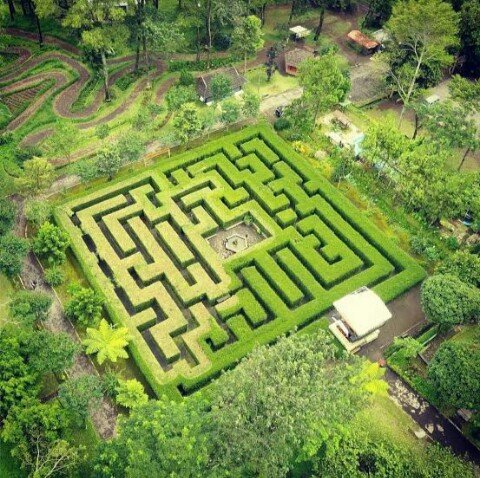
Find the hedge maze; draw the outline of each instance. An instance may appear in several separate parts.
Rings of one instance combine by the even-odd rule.
[[[393,244],[329,183],[267,127],[252,127],[158,164],[154,168],[86,195],[70,198],[56,209],[56,219],[70,232],[73,249],[92,285],[106,296],[108,312],[113,322],[128,326],[134,338],[130,346],[133,356],[156,392],[172,396],[185,395],[206,384],[224,368],[232,366],[257,343],[266,343],[296,327],[315,327],[333,301],[363,285],[371,286],[386,300],[391,300],[423,278],[424,272],[409,256]],[[249,226],[257,240],[243,251],[223,257],[212,246],[212,237],[221,232],[223,236],[240,224],[247,238]]]

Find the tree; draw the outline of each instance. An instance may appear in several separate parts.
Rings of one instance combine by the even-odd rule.
[[[33,242],[33,251],[42,258],[46,258],[50,265],[57,265],[62,263],[66,260],[65,249],[69,246],[70,242],[68,234],[60,228],[49,222],[45,222],[40,228]]]
[[[333,53],[328,53],[322,57],[310,58],[302,62],[299,68],[299,80],[300,84],[303,88],[303,97],[305,101],[313,110],[314,119],[316,122],[317,117],[320,112],[325,112],[345,99],[350,87],[350,81],[346,73],[342,68],[340,62],[339,57]]]
[[[45,282],[52,287],[56,287],[62,284],[65,280],[65,275],[61,269],[58,267],[54,266],[45,270]]]
[[[480,65],[480,4],[475,0],[468,0],[463,3],[460,13],[460,24],[459,26],[462,51],[465,57],[465,63],[464,68],[469,72],[476,73]]]
[[[23,326],[32,327],[38,323],[38,322],[46,320],[52,303],[52,298],[48,293],[37,291],[30,291],[22,290],[14,294],[9,304],[9,309],[11,317],[22,324]]]
[[[449,274],[439,274],[427,278],[422,285],[421,292],[421,301],[424,312],[428,320],[439,325],[442,330],[446,330],[456,324],[465,323],[479,316],[480,312],[480,293],[472,287],[464,283],[456,276]]]
[[[397,48],[406,52],[411,60],[405,62],[399,66],[391,63],[388,73],[394,84],[396,90],[403,102],[402,117],[405,109],[410,106],[411,99],[416,89],[422,66],[428,63],[436,62],[443,67],[449,66],[454,58],[448,53],[448,49],[458,45],[457,35],[459,18],[450,5],[442,0],[408,0],[394,3],[391,19],[385,25],[387,30]],[[392,60],[392,56],[384,55],[387,62]]]
[[[185,103],[180,109],[173,119],[173,124],[175,135],[183,144],[199,134],[202,128],[202,123],[198,113],[197,107],[192,103]]]
[[[194,103],[197,99],[197,94],[195,89],[192,85],[188,86],[177,85],[172,88],[170,88],[165,97],[167,104],[168,110],[172,112],[178,111],[184,104],[189,103]]]
[[[169,401],[164,397],[160,400],[153,400],[132,410],[129,417],[120,420],[117,437],[101,446],[93,468],[99,477],[124,476],[149,476],[154,477],[181,476],[185,478],[195,478],[201,476],[208,476],[207,467],[208,460],[207,451],[207,437],[203,430],[207,412],[207,404],[198,393],[181,402]],[[139,450],[141,450],[141,459],[139,459]],[[135,442],[135,447],[131,446]]]
[[[18,338],[10,336],[5,330],[0,329],[0,421],[6,418],[12,406],[18,403],[23,399],[29,397],[35,397],[38,392],[37,377],[29,368],[24,358],[20,352],[20,344]]]
[[[303,96],[291,102],[285,109],[284,114],[282,119],[285,119],[289,123],[291,131],[295,133],[295,138],[291,139],[298,139],[312,131],[315,125],[314,115],[306,100]]]
[[[325,445],[336,438],[343,425],[351,420],[366,398],[366,392],[360,379],[352,383],[363,368],[362,362],[352,357],[338,357],[329,337],[323,331],[317,335],[297,336],[280,339],[275,346],[258,347],[232,371],[227,372],[215,382],[212,392],[212,408],[208,422],[211,467],[220,473],[224,472],[236,476],[257,476],[284,477],[294,463],[311,458]]]
[[[214,101],[220,101],[226,98],[232,94],[232,82],[230,77],[221,73],[214,76],[211,80],[210,85],[211,95]]]
[[[474,81],[462,77],[458,75],[454,75],[449,85],[449,90],[453,99],[461,103],[463,107],[467,109],[471,113],[480,111],[480,80]]]
[[[0,238],[0,272],[11,278],[21,273],[24,260],[29,250],[29,243],[26,239],[20,238],[10,233]]]
[[[458,277],[462,281],[475,287],[480,288],[480,256],[463,250],[460,250],[449,256],[437,266],[434,273],[441,274],[452,274]]]
[[[52,373],[56,374],[63,373],[73,365],[75,357],[79,352],[79,345],[71,339],[69,335],[65,333],[55,333],[45,330],[40,330],[32,333],[27,337],[24,349],[29,358],[29,366],[36,374],[43,375],[47,373]]]
[[[118,358],[129,358],[125,348],[131,339],[131,337],[126,327],[115,328],[109,325],[107,321],[103,319],[100,322],[98,329],[91,328],[87,328],[87,338],[81,342],[86,348],[86,354],[97,354],[97,360],[100,365],[106,360],[116,362]]]
[[[122,162],[122,164],[132,163],[137,161],[145,154],[146,148],[144,141],[141,138],[137,132],[130,130],[127,135],[123,136],[116,142],[115,147],[119,152]]]
[[[69,288],[69,292],[72,296],[71,300],[66,304],[65,311],[68,318],[77,322],[82,326],[86,327],[97,324],[101,317],[104,299],[91,288],[84,288],[77,285],[74,285]]]
[[[31,199],[26,203],[25,208],[25,215],[28,221],[34,226],[38,228],[44,223],[50,221],[52,214],[52,208],[51,204],[46,201],[39,200],[35,200]]]
[[[428,377],[431,381],[441,402],[450,406],[475,410],[480,407],[480,382],[478,378],[480,375],[480,343],[474,343],[470,344],[460,341],[450,340],[442,343],[428,367]]]
[[[369,28],[373,27],[377,28],[382,26],[390,17],[392,13],[393,5],[395,4],[395,0],[368,0],[368,10],[365,16],[364,21],[364,26]]]
[[[97,153],[95,160],[96,166],[99,173],[107,176],[110,182],[118,172],[124,163],[124,159],[120,154],[120,150],[113,145],[105,147]]]
[[[63,22],[64,26],[79,29],[83,28],[81,35],[83,45],[87,49],[100,57],[105,94],[105,100],[109,101],[111,97],[109,86],[109,77],[107,61],[107,55],[113,54],[117,48],[125,45],[129,37],[129,32],[127,26],[122,23],[126,15],[126,11],[118,6],[117,0],[76,0],[68,10]]]
[[[57,3],[53,0],[29,0],[29,7],[34,18],[37,27],[38,37],[40,47],[44,46],[43,45],[43,34],[41,26],[40,19],[46,19],[52,17],[57,13],[58,9]]]
[[[0,199],[0,236],[3,236],[11,230],[13,226],[15,217],[17,210],[14,203],[7,199]]]
[[[227,125],[229,125],[235,122],[239,119],[240,115],[240,104],[234,99],[227,99],[222,103],[221,108],[221,113],[220,117],[221,121]]]
[[[57,402],[47,403],[41,403],[37,398],[26,398],[11,408],[3,427],[2,436],[3,440],[12,446],[12,455],[19,460],[24,468],[28,469],[32,477],[49,476],[40,474],[37,463],[43,463],[49,452],[50,447],[60,440],[67,430],[69,423],[67,413]]]
[[[240,20],[240,21],[235,27],[232,34],[232,49],[243,57],[244,63],[244,72],[246,75],[247,67],[247,57],[255,53],[262,48],[264,43],[261,21],[256,15],[250,15]]]
[[[458,171],[462,167],[469,153],[477,150],[480,146],[480,139],[478,129],[475,120],[469,116],[464,107],[453,102],[446,100],[420,109],[423,117],[422,125],[432,136],[437,141],[443,146],[450,148],[464,148],[465,150],[462,159],[459,164]]]
[[[57,120],[56,125],[55,123],[53,134],[47,139],[43,145],[50,155],[55,156],[61,155],[71,159],[71,153],[78,145],[80,137],[78,127],[73,122],[67,121],[61,121]]]
[[[390,115],[381,122],[373,122],[366,132],[365,138],[362,142],[362,156],[368,163],[377,168],[379,174],[382,173],[389,175],[398,167],[398,163],[401,156],[407,146],[406,138],[398,129],[393,118]]]
[[[245,91],[243,96],[243,100],[242,111],[245,116],[249,118],[256,118],[259,114],[261,101],[260,100],[260,96],[251,91]]]
[[[65,381],[60,386],[58,396],[61,403],[70,414],[74,421],[80,426],[84,424],[87,418],[99,405],[103,396],[100,379],[95,375],[84,375]]]
[[[54,175],[54,167],[46,158],[33,157],[32,159],[28,160],[23,163],[23,172],[21,176],[15,179],[15,184],[24,194],[31,195],[38,194],[50,186],[53,181]]]
[[[126,408],[132,409],[145,404],[148,400],[148,397],[144,390],[143,385],[139,381],[135,379],[129,380],[120,380],[118,385],[116,388],[116,399],[117,403]]]

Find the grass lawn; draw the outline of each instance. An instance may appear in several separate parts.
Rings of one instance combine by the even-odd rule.
[[[0,328],[5,321],[8,315],[8,305],[11,294],[13,293],[15,289],[11,282],[7,277],[0,273]]]
[[[278,72],[274,74],[270,82],[267,81],[267,77],[265,72],[265,68],[259,67],[247,72],[246,76],[248,83],[247,87],[254,91],[262,97],[274,95],[281,93],[287,90],[295,88],[299,86],[298,79],[292,76],[284,76],[278,73]]]

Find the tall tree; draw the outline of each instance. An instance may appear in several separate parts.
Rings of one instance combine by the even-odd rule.
[[[345,99],[350,88],[350,81],[347,73],[342,66],[340,58],[333,53],[328,53],[323,56],[315,58],[310,58],[302,62],[299,68],[299,78],[300,84],[303,88],[303,96],[307,104],[311,105],[315,122],[320,112],[325,112]]]
[[[6,275],[7,277],[12,278],[21,273],[24,260],[29,250],[29,244],[27,240],[10,233],[9,233],[4,236],[0,237],[0,272]]]
[[[468,72],[478,76],[478,72],[480,67],[480,3],[476,0],[470,0],[464,2],[460,12],[460,35],[462,51],[465,57],[465,64],[464,66]]]
[[[108,102],[111,98],[109,84],[109,77],[107,61],[107,56],[114,53],[117,48],[124,45],[127,41],[129,36],[129,32],[127,27],[123,22],[126,15],[125,10],[119,7],[117,0],[77,0],[69,9],[63,21],[64,26],[70,27],[78,29],[82,29],[81,37],[85,48],[99,56],[101,60],[103,78],[104,82],[105,98]]]
[[[364,21],[364,25],[367,27],[381,27],[390,17],[392,13],[393,6],[397,0],[368,0],[368,10],[365,16]]]
[[[297,336],[281,339],[275,346],[257,348],[232,371],[228,372],[215,382],[211,415],[209,419],[209,439],[211,466],[220,472],[227,472],[235,476],[255,476],[284,477],[296,462],[309,459],[332,439],[332,443],[344,424],[351,420],[366,398],[362,383],[352,383],[363,368],[361,362],[353,358],[339,359],[329,337],[323,333],[310,336]]]
[[[440,399],[444,404],[452,406],[456,408],[464,408],[476,410],[480,407],[480,382],[478,378],[480,375],[480,344],[478,340],[470,344],[458,341],[449,340],[443,343],[437,351],[434,357],[428,367],[428,377],[432,382]]]
[[[232,47],[233,51],[237,52],[243,57],[244,63],[244,72],[246,75],[247,67],[247,58],[249,55],[256,54],[257,51],[261,49],[264,43],[263,37],[263,33],[261,29],[261,22],[259,18],[254,15],[251,15],[242,19],[235,27],[232,34]]]
[[[391,17],[385,26],[397,48],[405,51],[408,55],[409,60],[399,66],[390,64],[388,73],[394,84],[396,90],[403,102],[402,117],[405,110],[409,106],[417,86],[417,81],[421,72],[422,66],[428,62],[435,62],[445,67],[453,63],[453,57],[448,50],[458,45],[458,37],[457,39],[459,17],[450,4],[439,0],[408,0],[395,3]],[[382,57],[391,62],[392,56],[386,55]]]
[[[23,173],[15,181],[16,186],[26,195],[34,195],[39,193],[50,186],[53,181],[54,175],[54,167],[46,158],[34,157],[24,162],[23,167]]]
[[[173,124],[175,135],[182,143],[186,142],[200,133],[202,126],[201,118],[199,117],[198,108],[192,103],[185,103],[180,109],[173,119]]]

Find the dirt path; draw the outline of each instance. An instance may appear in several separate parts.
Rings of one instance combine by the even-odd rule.
[[[45,328],[55,333],[64,332],[71,336],[74,341],[79,342],[81,341],[72,324],[65,316],[62,304],[53,289],[45,283],[43,271],[41,266],[34,254],[31,251],[26,257],[21,276],[25,289],[41,291],[51,295],[53,301],[48,320],[44,322]],[[100,437],[104,439],[110,438],[114,435],[118,413],[110,400],[104,398],[98,408],[92,414],[92,421]],[[70,378],[74,378],[86,375],[99,375],[90,359],[84,352],[78,354],[72,367],[67,373]],[[23,210],[23,199],[14,196],[13,201],[18,205],[18,211],[15,228],[17,235],[21,236],[25,236],[26,220]]]

